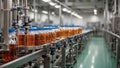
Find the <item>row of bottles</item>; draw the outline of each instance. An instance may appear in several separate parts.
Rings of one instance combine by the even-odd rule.
[[[43,28],[30,28],[27,34],[24,33],[24,29],[20,29],[20,30],[17,36],[16,35],[15,31],[16,30],[12,29],[8,32],[10,33],[9,36],[9,41],[10,39],[9,44],[9,50],[7,51],[2,51],[2,62],[5,63],[6,63],[13,60],[17,58],[16,51],[17,47],[28,46],[38,46],[42,45],[56,41],[56,39],[64,38],[73,36],[77,34],[81,34],[82,33],[82,29],[78,27],[59,27],[61,28],[55,27],[45,27]]]
[[[58,32],[55,33],[57,33],[57,37],[62,38],[70,37],[75,35],[80,34],[82,33],[82,29],[78,27],[65,27],[61,28]]]
[[[45,44],[52,42],[53,42],[58,38],[64,38],[72,36],[78,34],[82,33],[82,30],[80,28],[76,27],[73,28],[69,27],[65,28],[67,27],[64,27],[59,29],[57,28],[44,28],[30,29],[28,34],[26,35],[23,33],[25,31],[21,31],[19,35],[18,36],[18,46],[37,46]],[[25,42],[27,42],[27,45],[25,45]],[[24,38],[26,37],[27,39]]]
[[[41,45],[55,41],[56,38],[55,33],[52,29],[48,28],[40,28],[38,29],[30,29],[28,34],[26,36],[25,34],[21,32],[18,36],[18,46],[36,46]],[[27,45],[25,45],[25,42],[27,42]],[[27,38],[25,41],[25,36]]]

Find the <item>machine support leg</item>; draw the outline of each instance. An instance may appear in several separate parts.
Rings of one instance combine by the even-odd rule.
[[[44,59],[44,68],[50,68],[50,57],[49,56],[45,56]]]
[[[64,47],[62,47],[62,63],[61,68],[66,68],[66,48]]]

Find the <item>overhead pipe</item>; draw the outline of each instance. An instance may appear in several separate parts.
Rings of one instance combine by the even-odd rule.
[[[57,0],[54,1],[65,7],[71,10],[73,10],[71,8]]]

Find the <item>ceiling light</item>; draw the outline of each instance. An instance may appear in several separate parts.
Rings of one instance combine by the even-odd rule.
[[[95,10],[94,8],[94,12],[97,12],[96,8]]]
[[[37,13],[39,11],[36,9],[32,9],[32,11]]]
[[[55,6],[57,4],[53,2],[49,2],[49,3],[51,6]]]
[[[65,8],[61,9],[66,12],[68,10]]]
[[[73,15],[76,13],[74,12],[70,13]]]
[[[71,13],[71,11],[65,8],[63,8],[63,11],[69,13]]]
[[[52,15],[55,15],[55,12],[52,12]]]
[[[38,13],[37,12],[39,11],[35,9],[34,12]]]
[[[60,8],[62,6],[58,5],[55,5],[55,8]]]
[[[50,2],[52,0],[41,0],[45,2]]]
[[[71,11],[69,10],[66,11],[69,13],[71,13]]]
[[[94,15],[97,15],[97,13],[94,13]]]
[[[41,13],[48,14],[48,12],[46,11],[41,11],[43,12]]]
[[[84,18],[83,17],[73,12],[72,15],[73,15],[78,18],[80,19]]]
[[[97,15],[97,9],[92,10],[94,11],[94,15]]]

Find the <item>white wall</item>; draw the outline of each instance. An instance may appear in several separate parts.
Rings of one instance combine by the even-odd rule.
[[[103,14],[93,15],[95,14],[82,14],[83,18],[84,18],[85,22],[99,22],[104,23],[104,18]]]
[[[99,15],[89,14],[82,14],[81,12],[81,17],[82,15],[83,19],[79,19],[73,16],[72,19],[72,24],[71,21],[71,16],[67,14],[68,15],[64,15],[62,16],[63,22],[63,24],[69,24],[80,25],[85,26],[87,22],[99,22],[104,23],[104,19],[103,15]],[[34,20],[38,23],[47,23],[45,22],[48,18],[48,16],[46,14],[36,14],[36,19]],[[59,20],[59,16],[54,15],[50,15],[50,20],[54,21],[53,22],[53,24],[59,24],[60,23]],[[31,12],[29,12],[29,16],[32,18],[34,18],[34,14]]]

